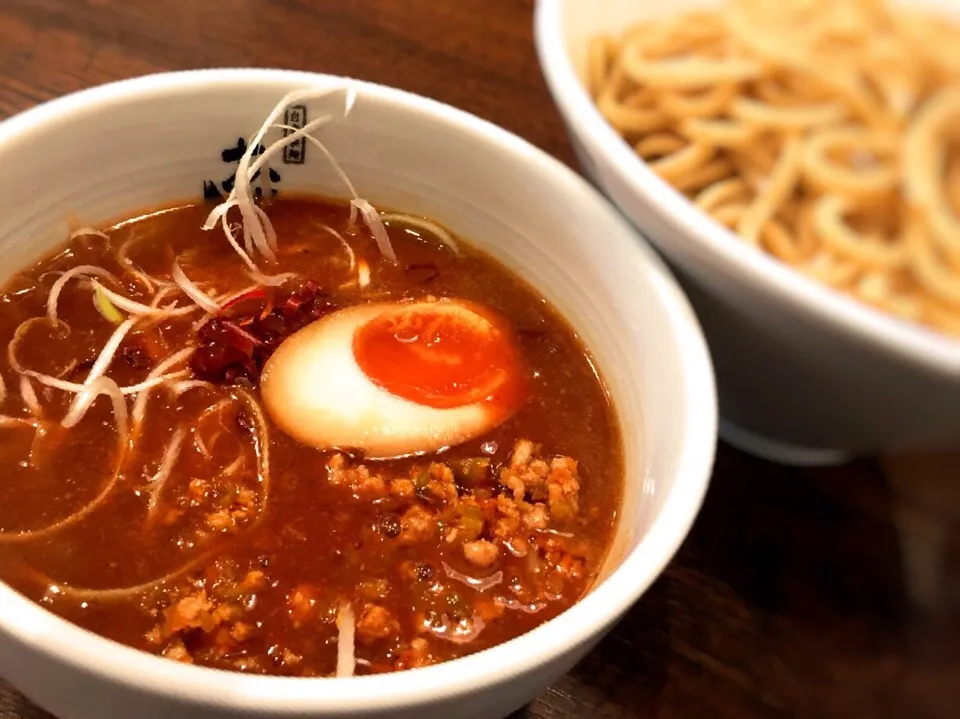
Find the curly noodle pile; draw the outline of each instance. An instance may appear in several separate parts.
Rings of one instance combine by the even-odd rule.
[[[894,315],[960,336],[960,68],[960,29],[939,18],[915,10],[890,8],[879,0],[730,0],[718,8],[638,24],[617,38],[595,37],[589,49],[589,85],[599,110],[655,172],[741,238],[814,278]]]

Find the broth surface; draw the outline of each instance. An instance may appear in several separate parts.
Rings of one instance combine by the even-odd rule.
[[[309,279],[321,291],[309,301],[331,310],[369,303],[453,296],[491,309],[511,322],[527,383],[527,398],[512,417],[478,438],[433,455],[381,460],[303,446],[268,422],[268,447],[256,444],[257,378],[234,375],[185,389],[178,384],[195,379],[196,359],[169,385],[150,390],[142,425],[133,420],[132,449],[121,452],[109,398],[101,395],[75,428],[59,426],[74,395],[30,380],[43,416],[35,420],[25,407],[23,381],[6,355],[0,361],[7,392],[0,413],[10,419],[0,430],[0,579],[64,618],[114,640],[167,657],[231,670],[303,676],[329,676],[337,668],[339,619],[350,611],[356,619],[356,673],[386,672],[446,660],[502,643],[557,615],[580,598],[594,581],[612,537],[624,483],[621,439],[612,408],[587,352],[573,331],[535,291],[494,261],[461,243],[459,255],[412,226],[392,222],[387,227],[399,264],[383,262],[368,232],[351,232],[345,205],[317,198],[287,197],[263,203],[279,238],[279,261],[269,272],[298,274],[269,292],[271,307],[284,307]],[[10,281],[0,296],[0,339],[6,345],[21,327],[13,358],[22,368],[80,384],[115,327],[95,306],[89,281],[67,281],[58,302],[61,325],[28,319],[45,316],[47,297],[60,272],[82,265],[100,266],[121,280],[105,287],[145,304],[154,296],[130,268],[167,281],[175,258],[193,282],[222,296],[253,284],[221,232],[200,229],[211,207],[199,203],[152,214],[97,235],[83,235]],[[121,386],[140,383],[159,362],[196,341],[201,311],[181,317],[139,321],[124,339],[107,372]],[[346,251],[324,225],[340,231],[371,270],[370,285],[359,288]],[[55,531],[43,531],[102,496],[89,512]],[[174,286],[160,305],[189,302]],[[257,460],[268,449],[268,479]]]

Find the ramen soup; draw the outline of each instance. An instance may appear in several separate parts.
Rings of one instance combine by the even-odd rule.
[[[550,619],[578,600],[594,582],[613,533],[624,478],[620,438],[609,399],[582,342],[540,295],[504,268],[428,219],[378,211],[351,190],[350,201],[256,193],[254,178],[267,161],[247,155],[240,161],[235,188],[220,205],[192,204],[155,211],[101,230],[81,227],[60,250],[10,279],[0,297],[0,339],[9,346],[0,368],[4,386],[0,422],[0,578],[50,611],[103,636],[176,661],[255,673],[321,677],[386,672],[436,663],[497,645]]]

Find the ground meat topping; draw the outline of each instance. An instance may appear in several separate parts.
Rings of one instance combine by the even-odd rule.
[[[537,447],[527,440],[521,440],[516,443],[508,465],[500,472],[500,484],[512,492],[513,497],[518,503],[526,500],[536,502],[547,501],[552,519],[571,520],[579,513],[579,492],[580,488],[577,461],[569,457],[554,457],[550,462],[534,457]],[[543,523],[547,518],[541,515],[529,519],[525,523],[532,528],[539,528],[530,523]]]
[[[410,465],[404,475],[385,478],[375,464],[358,462],[339,452],[332,455],[326,465],[326,482],[348,490],[370,510],[369,535],[392,546],[403,547],[409,558],[399,563],[396,578],[369,575],[358,582],[349,600],[359,601],[355,633],[360,661],[364,652],[392,657],[386,665],[382,659],[368,664],[370,672],[429,665],[437,659],[431,642],[456,643],[469,641],[510,612],[536,613],[549,602],[562,598],[569,585],[589,579],[585,576],[589,547],[561,528],[578,516],[580,484],[577,462],[566,456],[543,457],[534,442],[519,440],[504,466],[495,467],[485,458]],[[162,621],[146,637],[165,656],[183,662],[209,661],[212,656],[232,665],[242,662],[244,672],[264,669],[243,657],[243,648],[265,634],[246,614],[247,598],[270,588],[270,579],[262,568],[219,567],[215,575],[193,585],[160,613]],[[345,597],[327,595],[317,583],[302,582],[285,591],[286,613],[291,629],[334,637],[336,614]],[[206,525],[216,532],[231,532],[256,505],[257,493],[244,488],[222,496],[207,482],[193,482],[187,491],[197,502],[217,498],[217,507],[206,515]],[[275,645],[268,651],[274,668],[304,676],[302,647]],[[413,638],[406,634],[390,602],[396,594],[411,597],[417,612]],[[434,567],[420,553],[442,549],[444,560]],[[347,562],[362,562],[360,549],[349,554]]]
[[[356,636],[361,643],[368,644],[398,636],[400,632],[400,627],[399,623],[388,610],[378,604],[366,603],[363,608],[356,626]]]
[[[480,568],[486,568],[491,566],[496,562],[500,552],[499,546],[488,540],[477,540],[463,545],[463,552],[466,559],[473,565]]]
[[[380,475],[371,473],[367,466],[363,464],[350,467],[347,457],[341,453],[333,455],[327,463],[328,481],[334,485],[344,486],[362,495],[381,496],[386,492],[386,484],[384,478]]]
[[[405,544],[414,544],[430,540],[438,534],[439,528],[437,520],[429,510],[419,505],[413,505],[401,517],[400,532],[396,540]]]

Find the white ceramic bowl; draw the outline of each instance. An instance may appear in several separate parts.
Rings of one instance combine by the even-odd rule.
[[[830,463],[852,455],[904,448],[917,448],[960,440],[960,343],[888,317],[812,281],[743,242],[659,179],[603,119],[584,88],[587,43],[596,33],[619,33],[635,22],[717,3],[694,0],[667,3],[645,0],[537,0],[535,16],[535,38],[541,65],[584,170],[675,266],[704,327],[716,367],[722,416],[720,436],[750,451],[789,463]],[[947,1],[926,0],[928,5],[948,8]]]
[[[367,199],[435,217],[477,243],[533,283],[566,316],[591,349],[612,393],[625,439],[627,481],[619,528],[603,581],[570,611],[510,643],[447,664],[390,675],[344,679],[299,679],[249,676],[183,665],[113,643],[63,621],[0,583],[0,673],[61,719],[281,717],[471,718],[503,715],[532,699],[584,655],[650,585],[683,540],[699,508],[709,478],[715,445],[716,409],[711,365],[697,322],[669,273],[624,220],[574,173],[521,139],[472,116],[429,100],[375,85],[356,82],[359,95],[349,119],[331,124],[321,134]],[[101,87],[54,101],[0,124],[0,198],[0,265],[7,274],[63,240],[68,214],[91,224],[170,201],[199,199],[203,179],[221,180],[232,171],[220,158],[221,149],[252,133],[283,94],[295,88],[343,84],[342,78],[269,70],[223,70],[153,76]],[[306,164],[280,164],[281,187],[341,193],[331,169],[308,147]]]

